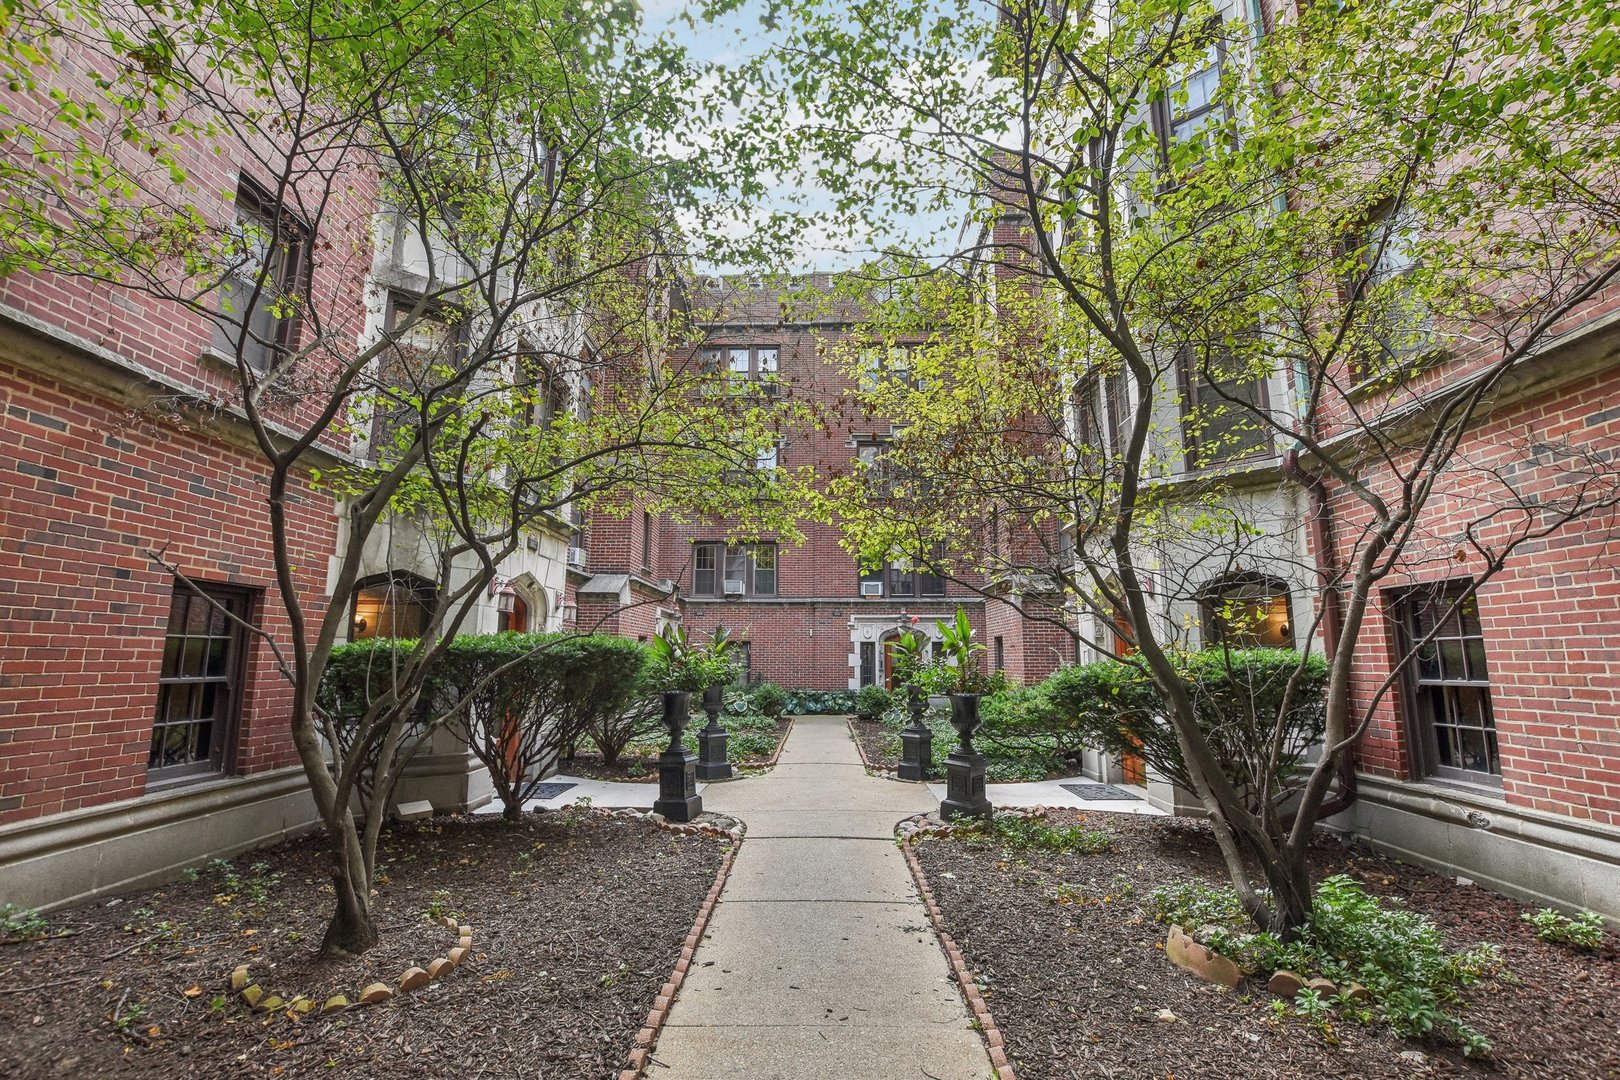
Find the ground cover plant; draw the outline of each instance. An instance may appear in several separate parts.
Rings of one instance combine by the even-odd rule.
[[[604,756],[592,734],[582,737],[572,757],[560,762],[560,770],[568,774],[613,781],[646,782],[657,778],[658,758],[669,743],[658,709],[649,704],[639,712],[632,712],[619,722],[629,727],[629,735],[618,746],[611,760]],[[762,710],[779,706],[786,694],[771,684],[760,684],[769,689],[729,687],[720,721],[729,733],[727,756],[733,767],[742,770],[761,767],[774,756],[791,726],[791,717],[779,709],[774,716]],[[683,744],[694,753],[698,752],[697,732],[707,724],[707,716],[694,700],[690,724],[683,736]]]
[[[321,843],[312,837],[230,862],[215,861],[162,888],[50,914],[51,935],[0,947],[0,1075],[19,1079],[80,1076],[203,1076],[598,1077],[618,1072],[723,858],[724,843],[712,837],[670,833],[640,820],[573,808],[524,816],[516,825],[497,819],[440,819],[384,832],[374,904],[384,933],[381,945],[362,956],[324,963],[315,958],[332,889]],[[252,1014],[226,992],[226,977],[239,962],[277,994],[352,992],[373,979],[394,984],[405,966],[443,955],[448,937],[437,916],[454,916],[473,927],[473,952],[452,975],[379,1006],[296,1020]]]
[[[1603,944],[1605,937],[1603,920],[1593,912],[1583,911],[1572,917],[1550,908],[1543,908],[1522,916],[1523,921],[1532,926],[1537,937],[1544,941],[1577,949],[1596,950]]]
[[[1437,1014],[1432,1034],[1408,1038],[1384,1011],[1399,1015],[1400,997],[1386,994],[1361,1007],[1307,993],[1289,1002],[1265,992],[1265,970],[1230,992],[1175,967],[1163,955],[1166,927],[1157,916],[1186,920],[1189,929],[1230,927],[1233,938],[1251,935],[1207,823],[1054,810],[1043,824],[1008,819],[918,842],[915,849],[948,925],[982,989],[1021,1079],[1174,1076],[1179,1080],[1229,1080],[1233,1078],[1484,1076],[1533,1078],[1620,1075],[1613,1002],[1620,994],[1620,962],[1610,940],[1597,952],[1575,951],[1540,941],[1516,902],[1333,840],[1319,839],[1312,849],[1312,869],[1324,883],[1316,898],[1313,933],[1291,948],[1310,951],[1316,971],[1372,985],[1366,966],[1451,987],[1439,1011],[1457,1016],[1491,1045],[1489,1058],[1472,1058]],[[1107,840],[1063,843],[1061,837],[1094,835]]]

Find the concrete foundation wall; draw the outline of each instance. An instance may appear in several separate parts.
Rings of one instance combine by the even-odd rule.
[[[1620,923],[1620,830],[1579,819],[1566,818],[1509,804],[1497,799],[1434,784],[1393,782],[1362,775],[1356,805],[1326,825],[1355,836],[1390,855],[1446,873],[1465,876],[1490,889],[1537,904],[1591,910]]]
[[[110,804],[0,826],[0,901],[33,908],[60,907],[168,881],[187,866],[276,843],[309,830],[318,820],[301,767],[193,785]]]

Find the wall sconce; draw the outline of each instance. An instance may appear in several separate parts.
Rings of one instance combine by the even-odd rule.
[[[507,614],[514,612],[516,604],[516,591],[511,587],[510,580],[496,575],[489,584],[489,595],[496,600],[496,608],[500,613]]]

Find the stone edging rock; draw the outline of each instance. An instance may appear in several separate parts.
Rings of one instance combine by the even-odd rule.
[[[345,993],[333,994],[318,1006],[313,998],[301,994],[288,998],[266,992],[260,984],[251,981],[250,965],[243,963],[234,969],[229,978],[229,988],[251,1010],[268,1014],[280,1012],[295,1021],[313,1013],[328,1014],[363,1005],[383,1004],[399,994],[414,990],[447,976],[465,959],[472,947],[471,927],[447,916],[437,919],[445,928],[458,932],[457,944],[423,967],[413,965],[405,969],[394,988],[383,982],[373,982],[357,992],[353,1000]]]
[[[920,816],[903,821],[899,829],[898,843],[926,908],[931,924],[950,965],[963,996],[978,1025],[998,1080],[1016,1080],[1016,1073],[1006,1052],[1004,1041],[961,951],[946,928],[944,918],[913,848],[916,836],[948,832],[951,826],[927,816]]]
[[[706,823],[672,824],[654,814],[648,814],[660,827],[677,832],[695,832],[732,838],[733,844],[728,851],[683,943],[680,955],[668,980],[661,986],[643,1025],[637,1033],[625,1067],[618,1074],[617,1080],[641,1080],[650,1055],[688,970],[731,870],[735,855],[745,836],[745,826],[739,820],[727,829]]]

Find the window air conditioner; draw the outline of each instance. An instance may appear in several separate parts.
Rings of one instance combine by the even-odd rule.
[[[567,555],[568,564],[574,566],[585,566],[587,559],[585,549],[580,547],[569,547]]]
[[[724,583],[724,595],[730,596],[735,595],[740,596],[745,594],[745,582],[738,580],[726,580]]]
[[[881,581],[862,581],[860,584],[860,595],[863,597],[883,597],[883,585]]]

